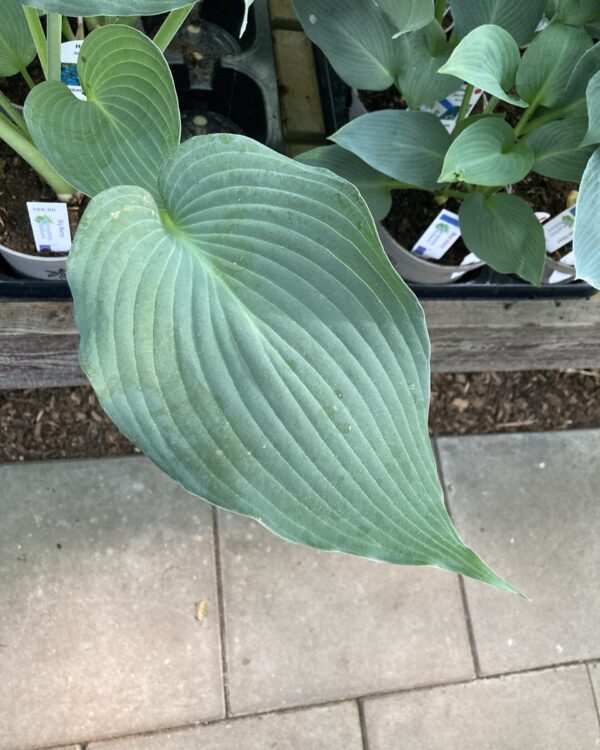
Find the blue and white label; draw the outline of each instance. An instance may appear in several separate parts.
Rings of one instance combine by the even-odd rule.
[[[77,63],[80,51],[83,41],[77,40],[65,42],[61,44],[61,82],[68,87],[71,92],[78,98],[84,100],[87,98],[83,93],[78,74]]]
[[[460,237],[461,235],[458,215],[448,210],[442,210],[433,222],[412,249],[412,253],[425,258],[438,260],[444,256],[445,254]]]
[[[72,244],[67,205],[61,202],[54,203],[40,202],[28,202],[27,207],[37,252],[48,251],[61,253],[70,251]]]
[[[437,102],[430,106],[423,106],[419,109],[424,112],[432,113],[439,118],[441,123],[449,133],[452,133],[456,126],[458,113],[465,96],[467,86],[464,84],[458,90],[444,99]],[[466,115],[470,115],[483,94],[483,90],[479,88],[475,88],[468,104]]]
[[[559,214],[544,225],[544,230],[546,241],[546,252],[550,254],[562,248],[573,240],[576,216],[576,206],[572,206]]]

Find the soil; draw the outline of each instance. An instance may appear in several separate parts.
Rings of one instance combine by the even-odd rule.
[[[432,381],[432,401],[430,413],[430,431],[432,435],[457,435],[590,428],[600,428],[600,370],[580,370],[576,371],[541,371],[506,373],[434,374]],[[0,391],[0,462],[48,459],[100,457],[132,454],[140,452],[123,437],[102,410],[91,388],[77,387],[29,390]]]

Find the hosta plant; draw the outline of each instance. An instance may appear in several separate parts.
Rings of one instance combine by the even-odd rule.
[[[451,197],[459,201],[460,229],[467,248],[498,271],[517,274],[534,284],[540,284],[546,255],[544,231],[531,206],[513,192],[515,186],[533,172],[555,180],[581,182],[575,238],[576,273],[597,287],[600,283],[600,251],[594,226],[600,202],[598,145],[600,141],[600,51],[599,34],[600,0],[484,0],[450,0],[448,16],[445,0],[377,0],[293,0],[307,34],[323,49],[339,75],[352,87],[379,91],[396,85],[407,108],[375,111],[355,119],[331,136],[334,146],[320,148],[300,157],[303,162],[327,167],[355,182],[378,219],[390,209],[390,190],[408,188],[432,192],[440,203]],[[451,135],[434,114],[419,110],[457,90],[464,82],[467,90]],[[467,116],[467,105],[475,86],[487,93],[483,111]],[[513,108],[512,125],[506,120],[506,107]]]
[[[294,162],[242,136],[206,135],[179,145],[180,125],[174,82],[158,46],[133,28],[118,25],[98,28],[84,42],[77,67],[87,101],[78,100],[56,79],[40,84],[27,98],[24,115],[33,142],[64,181],[92,197],[76,235],[67,270],[81,339],[81,362],[105,410],[125,434],[180,484],[216,505],[251,516],[284,538],[325,550],[341,551],[399,564],[432,565],[509,589],[459,538],[447,514],[427,431],[429,392],[429,344],[422,310],[416,298],[392,269],[380,245],[373,218],[356,188],[330,171]],[[141,0],[36,0],[35,7],[48,12],[48,31],[60,27],[60,14],[87,13],[97,16],[172,10],[176,2]]]

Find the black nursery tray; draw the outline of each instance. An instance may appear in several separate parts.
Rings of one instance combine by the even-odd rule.
[[[421,284],[407,281],[409,287],[422,299],[555,299],[588,298],[596,293],[595,289],[583,281],[549,284],[536,287],[515,276],[500,274],[485,266],[452,283],[440,284]],[[334,133],[349,121],[349,109],[351,98],[350,88],[340,79],[330,65],[322,51],[313,47],[325,126],[327,135]]]
[[[239,39],[239,30],[244,10],[244,0],[203,0],[185,25],[180,33],[192,46],[181,44],[177,50],[167,50],[166,56],[173,73],[180,103],[184,135],[188,137],[216,132],[228,132],[246,135],[280,152],[285,151],[269,11],[268,0],[256,0],[250,10],[248,27],[243,37]],[[30,279],[18,276],[0,256],[0,298],[47,299],[69,299],[71,295],[66,281]],[[186,30],[190,24],[194,27],[191,32]]]

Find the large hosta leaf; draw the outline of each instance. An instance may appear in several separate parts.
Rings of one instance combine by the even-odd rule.
[[[557,0],[556,5],[556,18],[564,23],[579,26],[600,20],[600,5],[597,0]]]
[[[430,23],[434,18],[434,4],[433,0],[403,0],[399,3],[398,0],[377,0],[377,4],[385,11],[397,30],[397,34],[403,34],[420,29]]]
[[[393,39],[396,29],[382,9],[370,0],[293,0],[296,12],[306,34],[325,54],[338,75],[349,85],[360,89],[383,90],[395,83],[401,62],[400,57],[401,49],[398,40]]]
[[[80,53],[78,67],[81,83],[89,101],[80,101],[61,83],[53,81],[40,84],[28,96],[25,106],[25,117],[35,144],[58,172],[77,189],[92,196],[109,187],[125,184],[142,186],[157,196],[156,179],[164,159],[178,146],[180,134],[180,122],[177,98],[170,70],[158,47],[141,32],[126,26],[108,26],[96,30],[85,40]]]
[[[380,247],[374,223],[355,188],[329,172],[298,164],[244,137],[217,135],[188,140],[166,163],[158,179],[165,209],[161,211],[150,194],[137,187],[118,187],[94,198],[84,216],[69,261],[68,271],[81,338],[81,362],[105,408],[120,429],[163,469],[191,491],[218,505],[253,517],[283,537],[323,549],[349,552],[395,563],[431,564],[505,586],[457,537],[446,512],[427,431],[429,386],[428,343],[422,311],[415,297],[395,273]]]
[[[586,281],[597,289],[600,289],[600,244],[598,228],[598,219],[600,215],[600,148],[591,157],[586,168],[581,184],[577,208],[574,239],[575,264],[578,277]]]
[[[25,68],[32,62],[36,55],[36,50],[21,6],[14,0],[0,0],[0,76],[12,76]]]
[[[398,186],[396,181],[384,174],[374,169],[353,153],[336,145],[315,148],[295,158],[302,163],[328,169],[355,185],[367,204],[375,220],[382,220],[389,212],[392,204],[391,191]]]
[[[429,113],[398,110],[382,110],[364,115],[350,122],[334,134],[331,139],[339,145],[355,154],[375,169],[402,183],[431,190],[440,189],[437,181],[443,164],[444,156],[451,142],[450,136],[435,116]]]
[[[71,16],[116,16],[155,15],[183,7],[190,4],[190,0],[17,0],[23,5],[31,6],[45,11],[56,12]]]
[[[479,193],[471,193],[462,204],[459,211],[461,231],[464,241],[469,249],[498,272],[516,274],[533,284],[540,285],[545,261],[545,238],[543,228],[530,207],[523,199],[511,194],[499,193],[486,197]]]
[[[443,30],[437,22],[433,22],[426,27],[401,37],[399,41],[401,52],[401,64],[397,77],[397,85],[404,97],[410,109],[418,109],[422,106],[431,104],[444,98],[459,89],[463,82],[462,79],[449,75],[440,74],[439,70],[451,55],[451,47]]]
[[[594,147],[580,147],[587,130],[588,122],[587,117],[573,117],[567,119],[548,123],[533,131],[529,137],[528,142],[533,149],[535,158],[533,170],[540,174],[553,179],[580,182],[587,163],[594,150]]]
[[[592,46],[592,39],[581,29],[556,23],[550,25],[536,37],[524,54],[517,76],[517,89],[519,96],[527,102],[548,107],[556,106],[565,94],[566,88],[574,68],[580,59]]]
[[[516,142],[514,129],[504,120],[493,117],[488,117],[476,121],[460,133],[447,152],[439,182],[466,182],[486,186],[500,186],[518,182],[530,172],[534,159],[533,149],[525,142]]]
[[[600,71],[600,41],[591,48],[579,59],[570,76],[564,93],[559,102],[559,106],[563,107],[567,106],[578,113],[578,108],[581,108],[582,114],[586,114],[586,93],[588,85],[594,75]]]
[[[454,50],[449,60],[439,71],[454,75],[506,102],[519,106],[525,106],[525,102],[510,93],[515,84],[517,72],[521,61],[520,51],[514,38],[500,26],[484,25],[470,32]]]
[[[491,24],[500,26],[510,33],[521,46],[530,41],[543,14],[547,0],[451,0],[451,6],[456,25],[458,35],[461,39],[474,29],[482,25]]]
[[[600,143],[600,72],[595,74],[588,85],[586,93],[589,122],[589,126],[583,144],[596,144]]]

